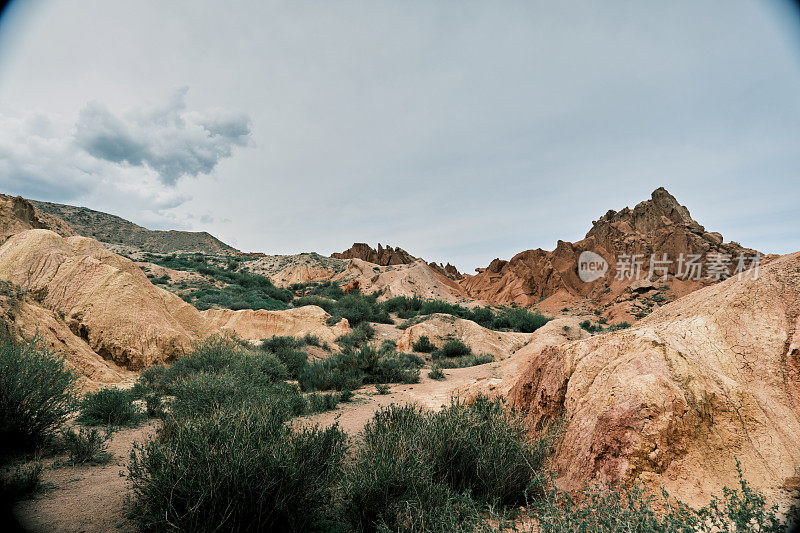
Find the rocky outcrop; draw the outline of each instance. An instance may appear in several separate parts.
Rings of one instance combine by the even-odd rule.
[[[588,479],[614,483],[642,482],[653,488],[663,486],[672,494],[692,504],[704,504],[712,493],[720,495],[722,487],[736,484],[735,460],[740,459],[746,478],[773,498],[781,497],[781,486],[800,469],[800,252],[776,260],[761,268],[758,277],[733,278],[697,291],[659,309],[632,328],[546,348],[531,363],[510,394],[513,405],[525,412],[532,429],[564,416],[566,430],[555,460],[563,487],[579,490]]]
[[[382,266],[386,266],[408,264],[412,264],[419,260],[399,247],[395,248],[390,246],[384,247],[379,243],[376,251],[365,243],[354,243],[352,247],[344,252],[331,254],[331,258],[346,259],[357,259]],[[454,280],[461,279],[463,276],[456,267],[448,263],[444,265],[434,262],[426,263],[429,267],[435,270],[444,276]]]
[[[322,256],[316,253],[300,253],[302,254],[268,256],[263,254],[255,259],[247,261],[241,263],[241,269],[268,277],[276,286],[285,287],[295,283],[304,283],[326,281],[345,269],[348,261]]]
[[[406,264],[412,263],[417,259],[399,247],[395,248],[388,246],[384,248],[379,242],[377,250],[372,248],[366,243],[354,243],[352,247],[340,253],[333,253],[330,257],[341,259],[358,259],[383,266]]]
[[[131,261],[110,252],[95,240],[77,236],[64,238],[51,231],[36,229],[21,232],[8,239],[0,249],[0,279],[18,286],[41,308],[57,313],[75,336],[83,340],[90,349],[104,359],[126,369],[137,370],[155,363],[171,360],[185,353],[193,341],[214,331],[195,308],[174,295],[151,284],[144,273]]]
[[[12,235],[21,231],[32,229],[49,229],[63,236],[75,235],[74,230],[64,221],[54,216],[39,211],[27,200],[19,196],[14,197],[7,195],[0,194],[0,244]]]
[[[345,270],[331,279],[353,290],[357,289],[365,293],[379,293],[381,299],[386,299],[401,296],[411,297],[416,296],[427,299],[434,299],[452,302],[460,301],[468,296],[459,284],[432,268],[424,260],[419,259],[412,263],[382,267],[359,259],[352,259]]]
[[[307,335],[317,336],[321,341],[333,344],[338,336],[349,334],[350,330],[349,322],[344,318],[331,327],[326,322],[331,316],[318,306],[304,306],[281,311],[257,310],[242,310],[214,309],[203,311],[203,316],[211,324],[225,331],[229,331],[246,340],[256,341],[274,336],[290,336],[301,337]]]
[[[710,256],[717,253],[730,259],[728,271],[734,272],[738,255],[743,254],[749,259],[758,253],[734,242],[724,243],[720,234],[708,232],[690,216],[689,211],[664,189],[660,188],[652,193],[651,199],[640,203],[632,209],[626,208],[618,212],[611,210],[595,222],[584,239],[575,243],[560,241],[552,252],[539,249],[521,252],[508,261],[496,259],[485,269],[478,269],[478,274],[465,276],[460,282],[471,297],[495,304],[513,304],[530,305],[554,296],[566,302],[576,298],[592,298],[601,304],[610,304],[619,298],[637,278],[663,279],[667,286],[677,297],[720,280],[707,276],[708,270],[702,270],[697,280],[687,266],[690,256],[696,255],[698,264],[708,265]],[[608,269],[603,277],[586,282],[581,279],[578,272],[579,257],[586,251],[594,252],[608,264]],[[665,253],[668,263],[656,264],[651,273],[650,258],[662,259]],[[636,274],[633,261],[625,259],[637,255],[641,274]],[[685,263],[678,261],[683,256]]]
[[[534,334],[530,333],[502,332],[491,330],[481,326],[474,322],[449,315],[436,313],[428,316],[422,321],[405,329],[397,344],[398,350],[408,352],[413,351],[413,344],[422,336],[427,336],[434,345],[441,347],[448,339],[458,339],[471,348],[474,354],[491,354],[498,360],[508,357],[529,342]]]

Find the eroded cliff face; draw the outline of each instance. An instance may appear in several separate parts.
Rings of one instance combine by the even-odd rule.
[[[555,462],[564,487],[578,490],[586,480],[596,479],[610,483],[641,481],[653,488],[664,486],[672,494],[693,504],[707,503],[708,496],[736,483],[736,459],[740,459],[747,479],[776,498],[800,464],[800,252],[780,258],[761,268],[758,278],[731,279],[696,291],[662,308],[629,329],[545,348],[531,363],[510,394],[513,404],[524,411],[533,429],[565,416],[565,434]]]
[[[27,200],[19,196],[13,197],[8,195],[0,194],[0,243],[4,242],[10,236],[21,231],[32,229],[49,229],[63,236],[75,235],[74,230],[64,221],[54,216],[39,211]]]
[[[193,341],[214,331],[195,308],[174,295],[151,284],[143,272],[131,261],[110,252],[95,240],[76,236],[64,238],[49,230],[35,229],[15,234],[0,247],[0,279],[11,283],[32,297],[39,306],[59,314],[70,330],[102,358],[127,369],[135,370],[180,356],[188,349]]]
[[[508,261],[497,259],[474,275],[466,276],[460,282],[471,297],[500,305],[516,304],[530,305],[554,296],[566,303],[579,299],[592,299],[599,307],[615,305],[636,281],[652,277],[663,282],[663,287],[673,299],[718,281],[702,272],[698,279],[678,259],[697,255],[697,262],[704,265],[709,264],[709,254],[718,254],[731,258],[730,271],[735,271],[737,258],[742,254],[749,264],[757,253],[734,242],[724,243],[720,233],[709,233],[691,217],[688,210],[662,187],[652,193],[652,198],[632,208],[608,212],[594,223],[584,239],[575,243],[560,241],[552,252],[539,249],[521,252]],[[583,282],[578,275],[579,256],[587,250],[602,256],[609,266],[605,276],[590,282]],[[619,259],[639,255],[640,273],[637,277]],[[665,253],[669,262],[651,270],[650,258],[663,259]],[[680,277],[682,265],[685,276]]]

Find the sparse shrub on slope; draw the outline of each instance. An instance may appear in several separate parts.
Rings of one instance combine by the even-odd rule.
[[[471,348],[459,340],[448,340],[442,347],[433,353],[433,359],[450,358],[460,357],[472,354]]]
[[[508,330],[529,333],[534,331],[551,320],[540,313],[518,308],[507,308],[493,309],[486,307],[480,308],[470,308],[438,300],[424,300],[416,296],[411,298],[407,297],[398,297],[390,299],[383,303],[383,307],[387,312],[397,314],[399,318],[408,319],[418,316],[439,313],[447,314],[475,322],[484,327],[497,330]]]
[[[412,348],[415,352],[428,353],[434,352],[436,350],[436,346],[430,341],[429,337],[422,335],[412,344]]]
[[[4,335],[0,340],[0,458],[7,453],[30,450],[52,437],[60,428],[73,408],[76,390],[77,375],[66,367],[62,357],[52,352],[36,340],[20,344]]]
[[[345,449],[345,435],[339,428],[298,430],[285,425],[287,414],[280,409],[267,405],[214,414],[190,423],[175,420],[167,421],[160,438],[134,448],[128,467],[128,474],[133,490],[133,515],[143,530],[220,531],[329,531],[334,486],[340,478]]]

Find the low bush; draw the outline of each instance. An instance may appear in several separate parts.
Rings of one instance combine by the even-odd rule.
[[[6,335],[0,338],[0,460],[6,454],[30,450],[47,441],[57,433],[73,409],[76,391],[77,375],[65,366],[63,358],[49,350],[38,340],[19,344]]]
[[[132,392],[113,388],[106,388],[87,395],[80,401],[80,413],[77,420],[83,425],[104,425],[115,426],[132,425],[142,420],[142,414],[133,404],[134,398]]]
[[[480,396],[470,403],[454,400],[449,407],[439,413],[424,412],[418,407],[393,405],[379,411],[365,427],[361,444],[355,453],[353,465],[346,471],[343,516],[353,531],[462,531],[489,530],[487,505],[524,502],[526,489],[537,476],[545,457],[555,441],[554,434],[546,434],[537,439],[529,440],[524,420],[513,412],[507,411],[501,401]]]
[[[489,354],[474,355],[470,354],[465,356],[450,358],[441,358],[436,360],[436,364],[441,368],[464,368],[489,363],[494,361],[494,356]]]
[[[597,333],[603,331],[603,327],[598,324],[592,324],[589,320],[585,320],[579,323],[581,328],[590,333]]]
[[[329,531],[330,509],[334,488],[341,476],[346,437],[339,428],[297,430],[285,425],[286,415],[281,409],[264,405],[219,413],[190,422],[168,418],[159,438],[134,447],[128,466],[128,476],[133,490],[132,513],[142,530],[174,529],[185,531]]]
[[[349,334],[338,337],[335,341],[343,348],[359,348],[375,336],[375,330],[369,323],[363,322],[356,326],[355,326]]]
[[[433,365],[432,369],[428,374],[428,378],[441,381],[447,379],[443,371],[441,366],[437,365]]]
[[[434,360],[444,358],[455,358],[470,355],[472,352],[470,347],[458,340],[448,340],[444,345],[433,353],[432,357]]]
[[[337,393],[313,393],[306,396],[306,400],[308,401],[309,411],[313,413],[329,411],[336,409],[338,404],[341,400],[341,396]]]
[[[412,345],[412,349],[416,352],[425,353],[430,353],[436,351],[436,346],[432,343],[428,337],[423,335],[418,338]]]
[[[367,344],[356,350],[349,349],[326,359],[317,361],[305,367],[299,377],[299,382],[303,390],[354,390],[366,383],[416,383],[419,379],[419,369],[425,361],[415,355],[399,352],[381,353]]]
[[[397,314],[398,318],[409,319],[418,316],[442,313],[473,321],[487,328],[498,330],[509,330],[529,333],[534,331],[551,320],[540,313],[518,308],[501,308],[495,310],[487,307],[479,308],[468,308],[459,305],[437,300],[424,300],[416,296],[411,298],[407,297],[398,297],[390,299],[383,303],[384,309],[388,312]]]
[[[397,349],[397,345],[395,341],[388,339],[384,339],[381,343],[379,350],[380,354],[385,354],[393,352]]]
[[[41,490],[43,485],[41,480],[42,464],[37,462],[29,465],[19,467],[12,471],[8,471],[0,473],[0,517],[4,517],[4,515],[10,511],[10,507],[17,501],[28,499]]]
[[[331,322],[337,322],[342,318],[347,319],[352,328],[364,322],[393,323],[387,311],[377,301],[376,296],[372,295],[365,295],[359,292],[353,292],[344,295],[330,305],[325,310],[332,315]]]
[[[107,444],[111,437],[111,433],[107,431],[101,433],[97,428],[81,428],[77,431],[71,427],[62,432],[62,442],[68,454],[70,464],[74,465],[78,464],[106,462],[111,456],[107,453]]]
[[[375,385],[376,393],[380,395],[384,395],[389,394],[390,390],[390,389],[389,385],[379,383]]]

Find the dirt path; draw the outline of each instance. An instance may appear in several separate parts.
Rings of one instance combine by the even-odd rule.
[[[337,410],[298,418],[295,423],[301,426],[310,426],[317,425],[324,427],[337,423],[346,432],[351,435],[356,435],[379,408],[394,404],[415,403],[427,409],[438,410],[448,403],[452,395],[472,390],[483,381],[489,382],[497,380],[500,365],[496,362],[460,369],[444,369],[446,379],[441,381],[433,380],[427,377],[430,368],[422,369],[419,383],[408,385],[398,384],[390,386],[389,394],[377,394],[375,387],[368,386],[358,390],[351,402],[339,404]]]
[[[42,478],[47,488],[34,499],[21,502],[13,509],[20,526],[26,531],[39,532],[135,531],[134,525],[126,516],[124,504],[128,493],[127,478],[122,476],[134,442],[143,443],[154,435],[157,425],[156,421],[150,421],[138,427],[117,431],[109,444],[108,451],[114,457],[107,463],[102,465],[56,466],[64,457],[49,458],[44,463]]]

